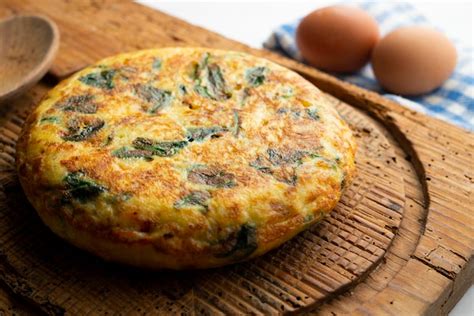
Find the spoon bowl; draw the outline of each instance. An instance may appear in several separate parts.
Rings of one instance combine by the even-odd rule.
[[[47,71],[51,65],[59,45],[59,32],[55,23],[48,18],[41,16],[15,16],[0,22],[0,104],[21,94],[38,82]]]

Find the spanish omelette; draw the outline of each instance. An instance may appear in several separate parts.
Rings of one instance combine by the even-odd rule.
[[[21,184],[29,200],[45,223],[53,232],[75,245],[106,259],[143,267],[180,269],[217,267],[259,256],[285,242],[310,225],[319,221],[333,209],[355,173],[355,142],[349,128],[319,90],[297,74],[267,60],[239,52],[199,48],[162,48],[126,53],[104,59],[61,82],[47,94],[28,118],[17,145],[17,168]]]

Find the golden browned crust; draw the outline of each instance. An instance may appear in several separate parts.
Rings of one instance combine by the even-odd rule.
[[[309,225],[318,221],[335,206],[345,185],[349,184],[354,174],[355,143],[349,129],[319,90],[296,74],[271,62],[242,53],[200,48],[168,48],[142,51],[110,57],[79,72],[52,89],[28,118],[17,146],[17,166],[21,183],[29,199],[45,223],[56,233],[72,243],[107,259],[154,268],[201,268],[224,265],[260,255],[289,239]]]

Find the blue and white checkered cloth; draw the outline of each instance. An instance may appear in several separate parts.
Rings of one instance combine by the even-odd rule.
[[[415,97],[406,98],[388,93],[382,89],[375,79],[369,63],[357,73],[346,75],[334,74],[339,78],[357,85],[377,92],[409,108],[453,123],[472,131],[474,130],[474,80],[472,60],[473,54],[472,47],[463,47],[458,41],[453,40],[458,52],[458,62],[455,70],[451,76],[442,86],[431,93]],[[379,25],[382,36],[392,30],[401,26],[414,25],[433,25],[410,4],[401,2],[370,1],[356,4],[376,19]],[[295,32],[300,20],[279,26],[264,44],[265,48],[281,53],[296,60],[303,61],[296,45]]]

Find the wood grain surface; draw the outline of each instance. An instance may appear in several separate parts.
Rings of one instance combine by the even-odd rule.
[[[27,91],[42,78],[49,69],[59,46],[59,32],[56,26],[51,20],[46,17],[36,16],[14,16],[3,20],[0,25],[0,104],[21,94]]]
[[[0,278],[3,282],[0,293],[0,310],[27,314],[34,310],[55,314],[102,314],[106,312],[128,314],[183,312],[193,314],[249,313],[262,314],[294,313],[345,314],[446,314],[473,282],[474,219],[472,206],[474,138],[472,134],[443,122],[412,112],[371,92],[361,89],[301,64],[266,51],[253,49],[159,12],[128,2],[87,1],[75,2],[26,0],[21,2],[6,0],[0,4],[0,18],[20,13],[43,13],[59,25],[62,41],[50,75],[25,96],[1,108],[0,134]],[[117,53],[144,48],[189,45],[239,50],[268,58],[298,72],[326,92],[328,97],[346,118],[357,135],[359,146],[357,160],[359,175],[329,218],[262,258],[230,267],[199,272],[169,273],[150,273],[105,263],[68,245],[51,234],[26,202],[13,170],[15,142],[23,121],[29,110],[56,81],[100,58]]]

